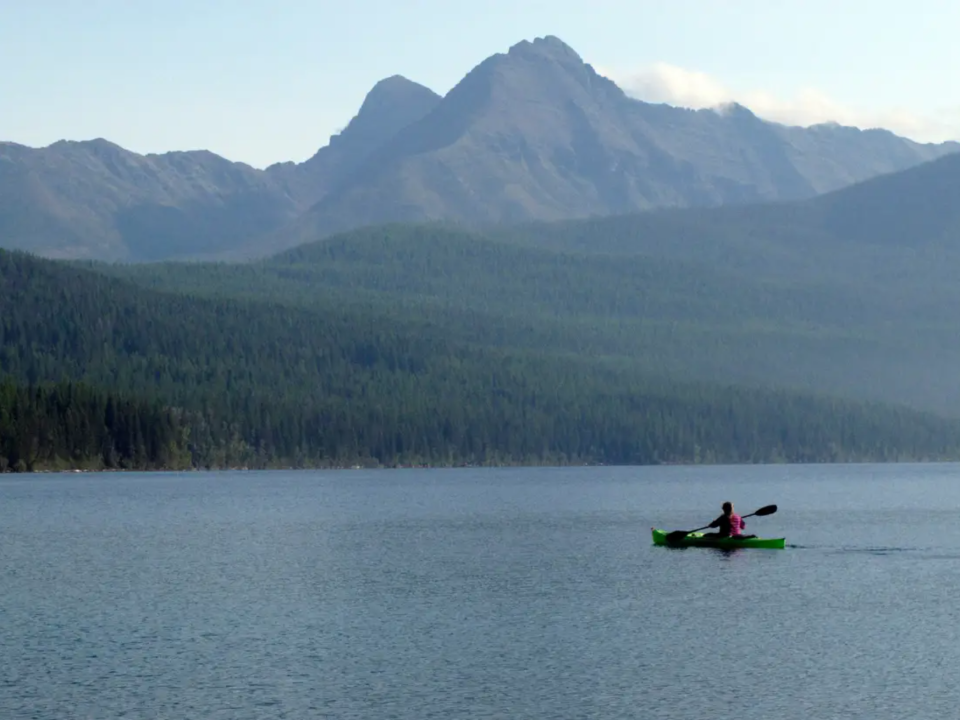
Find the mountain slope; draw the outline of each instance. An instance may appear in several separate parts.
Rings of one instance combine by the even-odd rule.
[[[426,87],[395,74],[377,83],[366,96],[358,113],[341,133],[330,137],[330,142],[304,163],[278,163],[267,168],[267,173],[282,185],[301,205],[308,206],[318,201],[337,181],[350,175],[369,155],[403,128],[419,120],[431,111],[441,101],[441,96]]]
[[[147,290],[73,266],[0,251],[0,372],[31,383],[75,378],[174,407],[170,417],[183,424],[193,465],[319,465],[333,463],[457,463],[604,462],[609,463],[815,461],[923,459],[960,457],[957,422],[913,411],[777,391],[657,381],[628,368],[614,369],[590,357],[544,352],[517,352],[450,341],[448,329],[410,311],[344,308],[334,301],[308,308],[228,298],[205,299]],[[252,266],[210,266],[207,272],[241,272]]]
[[[349,173],[372,150],[406,124],[426,113],[440,98],[425,87],[396,76],[377,83],[348,127],[306,163],[274,165],[264,172],[205,151],[139,155],[102,139],[84,142],[59,142],[39,150],[10,143],[0,143],[0,245],[13,249],[26,249],[48,257],[146,261],[178,257],[208,256],[226,252],[282,226],[325,192],[332,179]]]
[[[736,105],[723,111],[694,111],[630,100],[613,82],[599,75],[570,48],[553,36],[519,44],[478,64],[428,115],[404,129],[368,158],[354,176],[347,178],[288,228],[272,236],[273,248],[290,246],[359,225],[382,221],[452,220],[476,224],[617,214],[660,207],[700,206],[804,198],[876,175],[896,171],[959,149],[958,144],[921,145],[882,131],[864,131],[827,125],[806,129],[786,127],[761,120],[746,109]]]
[[[960,154],[949,155],[902,171],[878,176],[814,198],[789,202],[675,210],[671,209],[613,217],[545,223],[539,222],[520,224],[503,232],[514,241],[554,250],[697,260],[740,272],[797,279],[832,278],[839,282],[870,278],[885,283],[895,274],[903,281],[931,288],[948,279],[960,247]]]
[[[40,150],[9,143],[0,143],[0,236],[4,247],[29,249],[49,257],[72,258],[139,259],[148,260],[222,250],[239,241],[270,230],[296,215],[296,204],[262,172],[204,151],[143,156],[100,139],[86,142],[58,142]]]
[[[600,358],[607,363],[669,378],[781,386],[851,398],[896,402],[953,415],[960,414],[960,389],[955,381],[960,359],[960,324],[953,309],[960,305],[960,251],[837,240],[807,208],[817,200],[788,204],[646,213],[627,217],[534,224],[486,236],[436,224],[366,227],[292,249],[266,261],[231,266],[168,264],[108,268],[110,272],[154,288],[219,297],[239,297],[305,308],[362,307],[420,318],[422,333],[440,327],[451,342]]]
[[[144,261],[174,258],[246,258],[263,255],[338,231],[384,221],[444,219],[475,225],[618,214],[663,207],[688,207],[805,198],[883,173],[894,172],[958,150],[958,144],[920,145],[883,131],[862,131],[829,125],[805,129],[767,123],[736,104],[722,111],[694,111],[631,100],[611,81],[599,75],[563,42],[552,36],[518,44],[483,61],[443,98],[423,86],[395,75],[376,84],[349,125],[305,163],[280,163],[262,171],[202,151],[139,156],[104,140],[56,143],[41,150],[0,142],[0,245],[57,257]]]

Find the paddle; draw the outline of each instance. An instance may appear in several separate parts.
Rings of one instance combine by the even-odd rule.
[[[689,531],[672,531],[665,536],[668,543],[673,542],[678,542],[691,533],[706,529],[710,527],[709,525]],[[742,516],[744,519],[749,517],[758,516],[764,516],[772,514],[777,511],[777,505],[773,504],[764,507],[748,515]]]

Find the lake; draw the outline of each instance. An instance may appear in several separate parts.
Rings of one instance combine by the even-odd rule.
[[[948,717],[960,706],[960,464],[898,465],[414,470],[0,476],[0,715],[4,720],[213,719],[584,719],[729,717],[743,719]],[[788,539],[785,550],[674,549],[651,546],[650,528],[690,529],[710,522],[729,498],[742,515],[776,502],[777,514],[747,520],[747,532]]]

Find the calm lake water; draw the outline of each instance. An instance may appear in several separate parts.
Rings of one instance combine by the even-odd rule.
[[[960,466],[953,465],[817,466],[522,469],[4,476],[0,480],[0,715],[4,720],[91,719],[450,719],[717,718],[760,719],[950,717],[960,704]],[[788,538],[785,551],[653,548],[649,527],[693,528],[711,521],[727,498],[743,513],[777,502],[778,514],[748,520],[748,532]]]

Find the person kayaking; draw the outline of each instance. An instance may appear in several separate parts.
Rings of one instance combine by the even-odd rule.
[[[733,504],[728,501],[722,504],[723,513],[708,526],[711,528],[718,528],[718,532],[709,534],[719,537],[733,537],[743,539],[757,537],[754,535],[743,535],[742,532],[746,526],[745,522],[742,517],[735,513]]]

